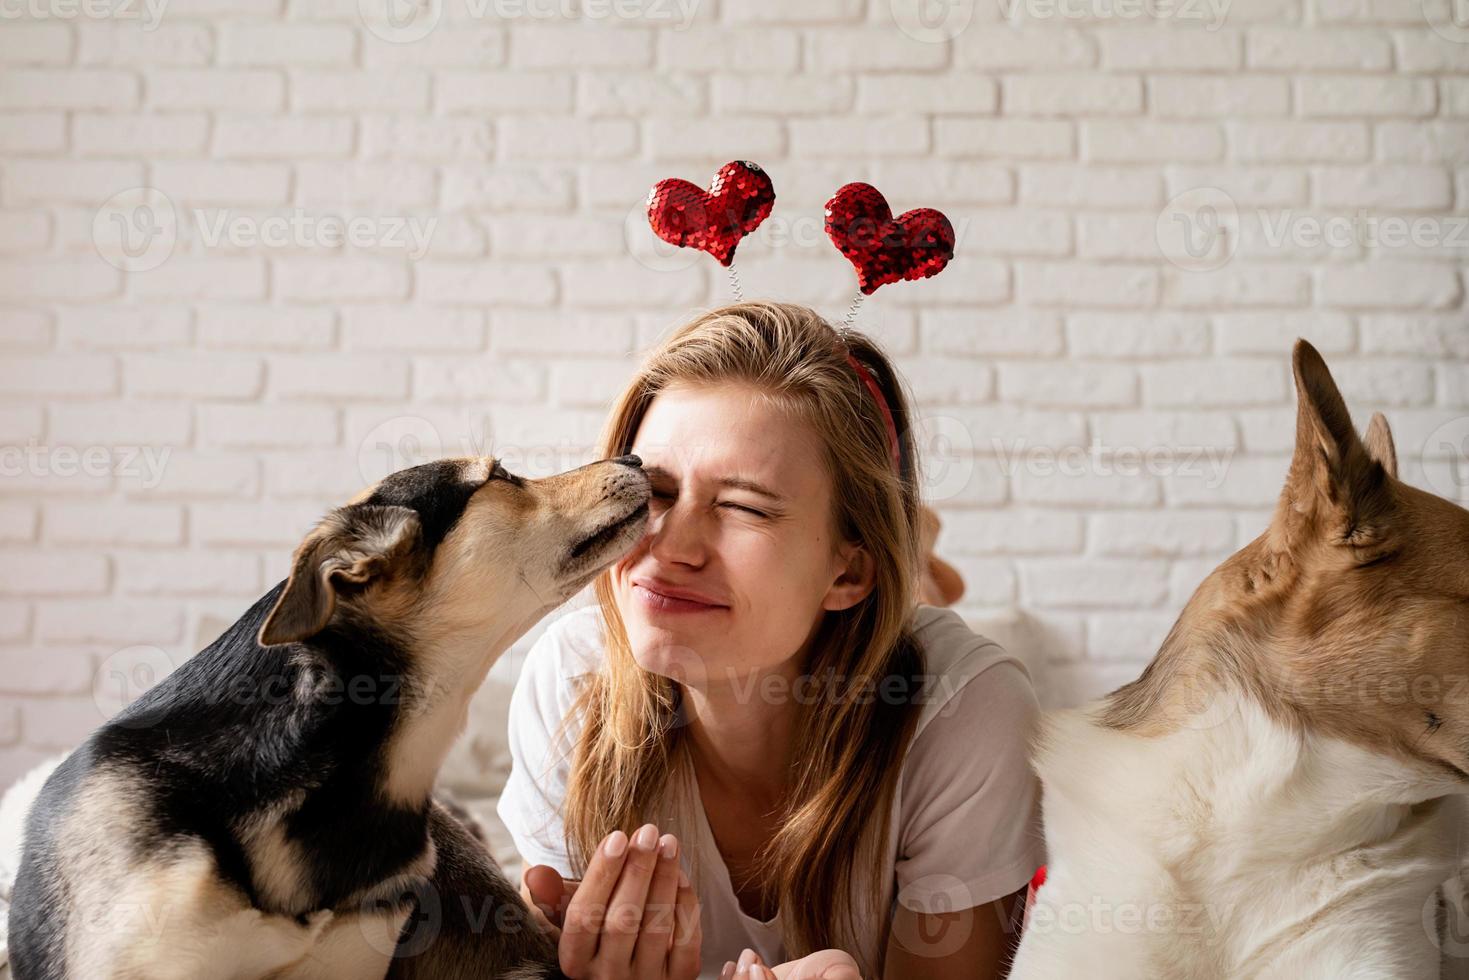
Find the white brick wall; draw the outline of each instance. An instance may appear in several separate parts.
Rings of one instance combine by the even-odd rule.
[[[394,23],[378,0],[176,0],[132,1],[107,18],[72,0],[0,0],[0,690],[0,782],[48,750],[68,746],[167,665],[196,650],[284,571],[290,547],[324,508],[419,454],[495,451],[529,474],[585,462],[607,406],[641,350],[693,308],[728,298],[724,276],[705,258],[654,250],[639,211],[651,182],[672,174],[703,182],[727,158],[753,158],[771,171],[779,196],[775,219],[738,251],[745,292],[811,303],[838,317],[853,293],[853,275],[820,233],[823,202],[845,180],[873,180],[898,208],[944,207],[960,231],[959,258],[932,284],[888,287],[867,303],[859,323],[888,344],[919,391],[934,440],[960,449],[933,466],[931,496],[947,520],[940,546],[968,576],[967,612],[1018,604],[1032,619],[1047,702],[1069,703],[1135,676],[1199,578],[1265,522],[1291,449],[1290,342],[1304,334],[1326,351],[1361,423],[1377,408],[1394,420],[1408,480],[1452,491],[1469,397],[1463,264],[1469,247],[1469,42],[1442,0],[1244,0],[1141,5],[1109,0],[958,0],[932,25],[913,0],[626,0],[579,19],[551,0],[448,0],[437,22]],[[123,256],[115,242],[147,226],[172,254]],[[356,218],[363,236],[341,245],[318,221]],[[139,210],[139,187],[161,191],[173,213]]]

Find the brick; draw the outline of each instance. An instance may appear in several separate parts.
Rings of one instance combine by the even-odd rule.
[[[374,112],[395,111],[427,111],[430,107],[430,78],[427,72],[417,71],[374,72],[370,71],[303,70],[292,70],[290,77],[290,104],[292,109],[299,112],[333,111],[346,112],[357,110]]]
[[[1057,262],[1049,263],[1017,262],[1018,292],[1021,300],[1039,306],[1074,306],[1129,307],[1150,306],[1157,302],[1159,286],[1158,272],[1155,268],[1139,265],[1098,265]]]
[[[1463,329],[1462,320],[1455,314],[1410,313],[1406,314],[1373,314],[1360,316],[1361,341],[1363,353],[1414,354],[1433,357],[1469,358],[1469,332]]]
[[[712,100],[716,111],[743,114],[774,114],[782,116],[801,114],[826,114],[851,110],[855,88],[852,78],[839,76],[771,75],[763,73],[749,76],[732,74],[718,75],[712,79]],[[655,80],[635,78],[613,83],[603,91],[578,99],[583,106],[591,106],[594,112],[629,100],[639,107],[646,101],[644,90],[655,84]],[[694,91],[686,78],[680,76],[678,92],[683,97],[665,111],[682,115],[689,108]],[[629,89],[639,98],[613,101],[616,93]],[[672,102],[675,98],[671,93],[661,102]]]
[[[1204,77],[1176,75],[1150,76],[1147,81],[1149,108],[1154,115],[1167,118],[1208,118],[1275,117],[1289,115],[1290,90],[1287,78],[1232,75]]]
[[[1414,121],[1410,122],[1382,122],[1375,127],[1376,157],[1386,161],[1428,164],[1433,163],[1452,163],[1469,158],[1469,124],[1443,121]]]
[[[1050,510],[1020,511],[1007,510],[996,513],[965,510],[951,510],[941,513],[943,523],[936,548],[937,553],[945,555],[976,554],[1034,555],[1077,553],[1081,550],[1084,538],[1083,521],[1079,515]]]
[[[518,160],[554,160],[561,159],[584,160],[613,159],[631,156],[638,147],[638,132],[635,123],[625,119],[605,119],[589,120],[569,128],[563,121],[516,116],[502,120],[498,128],[507,157]]]
[[[1328,160],[1340,162],[1366,159],[1370,151],[1371,141],[1366,124],[1357,122],[1314,123],[1302,122],[1242,122],[1227,124],[1232,155],[1238,160],[1250,162],[1287,162]]]
[[[333,340],[333,316],[329,309],[289,308],[266,306],[212,304],[200,311],[198,341],[201,347],[208,349],[278,349],[287,350],[324,348]]]
[[[283,399],[302,399],[323,398],[335,401],[346,399],[380,400],[406,397],[408,390],[408,367],[401,358],[362,354],[333,353],[326,354],[282,354],[271,357],[268,381],[268,393]]]
[[[232,398],[253,398],[258,396],[262,387],[263,363],[257,358],[233,358],[211,352],[128,355],[123,360],[123,385],[126,393],[144,397],[164,397],[186,399]]]
[[[0,693],[38,696],[85,693],[93,684],[93,659],[89,649],[61,646],[49,646],[42,648],[0,648]],[[84,722],[90,719],[92,728],[101,722],[101,716],[83,716]],[[89,728],[83,728],[78,737],[88,734]]]
[[[125,109],[137,106],[139,95],[139,79],[131,72],[72,68],[64,69],[0,70],[0,109]]]
[[[435,175],[431,167],[415,162],[314,161],[299,163],[296,168],[296,201],[309,207],[338,207],[352,205],[363,208],[369,217],[406,217],[403,209],[425,209],[433,204],[435,195]]]
[[[1144,170],[1124,168],[1057,164],[1037,164],[1019,168],[1019,198],[1022,204],[1099,209],[1138,207],[1143,208],[1162,206],[1162,182],[1158,174]]]
[[[200,442],[205,446],[226,448],[327,446],[335,443],[338,431],[337,412],[326,406],[251,404],[239,405],[206,405],[199,408]]]
[[[1309,269],[1259,263],[1247,263],[1237,259],[1222,268],[1203,272],[1168,269],[1164,273],[1162,294],[1165,305],[1189,308],[1202,307],[1216,309],[1226,305],[1284,307],[1305,305],[1312,294]]]
[[[485,346],[484,315],[476,310],[429,310],[402,308],[390,306],[364,306],[345,310],[343,314],[342,345],[349,350],[382,351],[479,350]]]
[[[998,105],[998,86],[988,75],[950,73],[938,84],[933,76],[924,74],[864,75],[857,78],[857,110],[862,113],[907,113],[920,112],[957,114],[961,113],[978,114],[994,113]]]
[[[912,156],[925,154],[929,146],[929,129],[926,120],[911,116],[895,116],[886,118],[792,120],[788,123],[793,154],[799,157],[846,157],[855,152],[865,157],[884,156]]]
[[[1462,289],[1456,266],[1381,260],[1367,262],[1324,266],[1316,271],[1318,295],[1322,304],[1332,308],[1403,308],[1436,309],[1453,306],[1462,299]]]
[[[1283,359],[1262,362],[1216,359],[1192,363],[1145,365],[1140,366],[1144,404],[1171,407],[1247,406],[1281,401],[1287,397],[1287,371]],[[1199,384],[1202,377],[1209,377],[1209,384]]]
[[[1143,70],[1223,71],[1238,68],[1241,64],[1243,44],[1238,32],[1227,30],[1210,31],[1166,29],[1140,30],[1133,27],[1097,30],[1096,37],[1100,47],[1102,68],[1106,70]]]
[[[1074,124],[1069,121],[1010,119],[936,119],[933,123],[935,151],[939,157],[994,157],[1009,160],[1039,159],[1044,160],[1072,158],[1075,154]]]
[[[1061,559],[1027,559],[1020,563],[1022,599],[1027,603],[1046,608],[1064,606],[1085,608],[1129,606],[1147,607],[1161,604],[1168,596],[1167,564],[1155,560],[1092,559],[1085,560]]]
[[[223,65],[257,67],[345,66],[352,63],[356,45],[354,32],[350,27],[324,24],[262,24],[232,23],[221,26],[219,60]]]
[[[59,112],[38,112],[34,113],[0,113],[0,151],[16,154],[53,152],[62,150],[66,144],[66,114]]]
[[[166,194],[180,207],[187,209],[211,204],[228,205],[282,205],[289,199],[290,171],[286,164],[212,161],[166,161],[153,164],[152,185]]]
[[[641,74],[607,71],[577,73],[575,103],[580,114],[595,116],[678,116],[703,114],[709,108],[708,80],[694,75],[674,72]],[[850,104],[850,81],[805,79],[786,77],[774,81],[781,91],[807,109],[815,102],[815,110],[844,108]],[[716,103],[735,112],[767,110],[769,100],[756,100],[752,95],[766,79],[729,79],[730,84],[722,89],[715,81]],[[820,91],[847,92],[840,104],[822,105]],[[750,82],[750,88],[741,88],[740,82]]]
[[[1056,408],[1084,408],[1125,406],[1137,402],[1137,373],[1131,366],[1077,362],[1069,362],[1066,370],[1058,373],[1051,364],[1007,363],[999,366],[999,397],[1004,403]]]
[[[0,36],[0,65],[64,65],[69,61],[73,48],[71,34],[67,24],[58,22],[20,22],[13,14],[6,17],[4,34]],[[21,8],[16,8],[14,13],[19,13]]]
[[[1352,71],[1387,71],[1392,65],[1392,46],[1389,38],[1376,31],[1316,27],[1302,28],[1262,26],[1249,29],[1246,39],[1247,65],[1252,68],[1291,71],[1339,70]]]
[[[119,589],[123,594],[150,596],[204,596],[213,597],[231,595],[254,597],[263,590],[259,555],[247,552],[211,550],[207,552],[180,551],[172,552],[144,551],[125,551],[114,554]]]
[[[971,25],[953,39],[954,60],[958,67],[984,70],[1084,68],[1093,67],[1097,58],[1097,44],[1089,33],[1069,28],[1059,29],[1048,26],[1030,29],[1007,25]]]
[[[471,118],[460,119],[424,118],[414,116],[370,115],[362,119],[362,154],[369,159],[383,157],[409,159],[460,161],[467,159],[488,159],[494,150],[493,124],[486,120]]]
[[[496,353],[545,355],[572,348],[584,354],[627,355],[634,349],[631,318],[622,315],[570,314],[555,312],[518,311],[500,313],[491,313],[490,332],[490,347]]]
[[[1404,210],[1420,210],[1435,211],[1449,209],[1453,200],[1453,190],[1448,171],[1441,167],[1415,166],[1378,166],[1371,167],[1322,167],[1316,173],[1316,195],[1318,203],[1329,208],[1347,210],[1366,208],[1379,208],[1391,211]]]
[[[812,34],[808,37],[808,55],[810,69],[821,74],[853,71],[870,72],[913,70],[930,70],[943,67],[947,59],[946,45],[917,43],[900,32],[888,29],[831,27]]]
[[[180,545],[184,540],[183,510],[177,505],[108,501],[47,501],[44,506],[44,532],[47,542],[64,545]],[[165,474],[171,461],[159,453],[150,458],[141,457],[129,463],[139,471],[139,482],[155,480],[159,475],[159,469],[144,470],[149,467],[160,467]]]
[[[379,299],[388,300],[402,299],[408,295],[410,286],[410,268],[406,261],[365,256],[341,255],[321,258],[301,256],[280,259],[272,262],[272,276],[278,296],[291,300],[314,301]]]
[[[31,596],[83,596],[104,593],[109,586],[109,566],[106,557],[95,553],[69,553],[38,549],[20,549],[10,548],[0,552],[0,594]]]
[[[1067,347],[1074,356],[1128,359],[1206,355],[1210,346],[1210,330],[1205,318],[1197,315],[1164,313],[1141,316],[1131,313],[1078,313],[1068,315],[1066,325]]]
[[[646,68],[651,65],[654,52],[654,32],[638,30],[617,30],[536,25],[512,27],[510,34],[509,62],[512,67],[564,69],[568,66],[597,69],[627,69]]]
[[[1285,358],[1295,337],[1304,337],[1325,354],[1349,351],[1354,344],[1354,333],[1351,321],[1346,315],[1321,311],[1273,311],[1220,313],[1214,317],[1219,348],[1222,353],[1252,353],[1271,354]]]
[[[213,147],[216,155],[229,158],[274,158],[292,160],[317,157],[340,157],[350,155],[353,148],[355,126],[352,119],[344,117],[220,116],[215,125]]]
[[[1139,113],[1142,108],[1143,89],[1140,78],[1132,76],[1064,75],[1036,74],[1007,76],[1002,79],[1002,107],[1006,114],[1050,116],[1093,115],[1122,115]]]
[[[170,22],[165,11],[164,21],[148,29],[140,29],[137,24],[120,21],[78,24],[78,59],[81,64],[119,67],[204,66],[209,64],[214,53],[213,37],[208,27],[200,24]],[[136,8],[147,9],[143,3],[137,3]]]
[[[1082,151],[1084,158],[1107,163],[1148,161],[1179,162],[1199,162],[1221,159],[1224,151],[1224,138],[1218,127],[1211,123],[1160,122],[1137,120],[1084,122],[1081,127]]]
[[[761,30],[741,30],[717,26],[696,26],[681,32],[658,32],[656,62],[660,69],[667,69],[702,72],[737,70],[744,73],[792,72],[799,66],[801,56],[799,35],[793,31],[772,32]]]
[[[573,76],[563,72],[535,72],[514,69],[491,71],[447,71],[438,73],[435,80],[436,110],[441,113],[569,113],[573,105],[575,89]]]
[[[1195,513],[1159,514],[1102,513],[1090,516],[1088,524],[1088,536],[1095,554],[1111,557],[1153,558],[1224,554],[1232,552],[1235,535],[1234,522],[1228,515]],[[1201,463],[1180,456],[1176,463],[1180,468]]]
[[[1299,111],[1305,116],[1368,116],[1429,115],[1434,112],[1436,101],[1435,87],[1430,80],[1405,77],[1377,77],[1324,76],[1300,78],[1296,81]]]
[[[197,155],[203,152],[208,142],[209,122],[207,115],[196,113],[173,113],[162,115],[79,114],[74,116],[72,124],[72,139],[78,154],[88,156],[118,156]]]
[[[457,305],[481,303],[544,306],[553,302],[557,294],[556,284],[550,272],[542,266],[512,267],[504,264],[488,266],[483,263],[470,263],[439,261],[427,261],[416,264],[415,271],[418,297],[430,303]]]
[[[651,119],[645,126],[645,140],[649,151],[659,159],[695,157],[701,160],[751,157],[757,159],[782,154],[785,148],[785,129],[778,120],[751,116],[714,119]]]
[[[210,68],[206,69],[159,69],[149,72],[146,78],[147,105],[154,108],[224,110],[243,112],[264,112],[281,109],[284,103],[285,78],[277,71]]]

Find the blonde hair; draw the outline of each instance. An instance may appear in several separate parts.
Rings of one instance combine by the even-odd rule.
[[[924,670],[922,650],[909,629],[920,569],[919,498],[908,392],[882,351],[859,332],[839,331],[808,307],[770,302],[743,302],[712,310],[680,327],[651,353],[613,408],[599,445],[602,458],[628,453],[642,419],[657,393],[672,385],[744,384],[810,425],[820,438],[833,490],[833,523],[840,540],[861,542],[875,563],[875,588],[850,609],[826,612],[804,667],[819,695],[802,699],[787,796],[775,835],[757,856],[754,875],[765,895],[778,898],[784,942],[791,957],[830,947],[846,948],[861,960],[872,927],[863,932],[853,898],[854,884],[871,911],[882,912],[884,852],[901,760],[917,720],[916,687]],[[685,776],[695,795],[674,806],[674,825],[691,832],[689,806],[699,804],[687,750],[679,684],[636,665],[617,606],[610,569],[593,584],[605,627],[606,667],[587,682],[569,716],[584,722],[574,750],[564,813],[568,855],[579,877],[604,836],[619,827],[629,834],[649,819],[668,830],[667,815],[654,812],[676,776]],[[887,399],[901,446],[901,468],[895,473],[885,424],[873,397],[846,359],[849,352],[869,371]],[[827,683],[846,683],[845,691],[898,691],[896,678],[906,678],[906,696],[834,697]]]

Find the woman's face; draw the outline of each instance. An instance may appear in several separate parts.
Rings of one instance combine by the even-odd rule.
[[[657,395],[645,414],[631,449],[640,457],[652,483],[651,517],[645,537],[612,569],[617,599],[636,661],[645,669],[700,688],[731,683],[786,663],[802,652],[827,610],[848,608],[871,590],[872,576],[864,551],[835,539],[832,526],[832,491],[816,433],[741,385],[706,387],[670,387]],[[710,604],[671,601],[656,594],[660,588],[697,593]]]

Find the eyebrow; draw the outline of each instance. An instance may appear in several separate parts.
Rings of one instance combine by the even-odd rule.
[[[785,502],[786,497],[755,481],[735,476],[724,476],[715,481],[718,485],[729,488],[745,490],[771,499],[780,502]],[[673,478],[673,474],[661,466],[653,465],[643,467],[645,474],[652,478]]]

